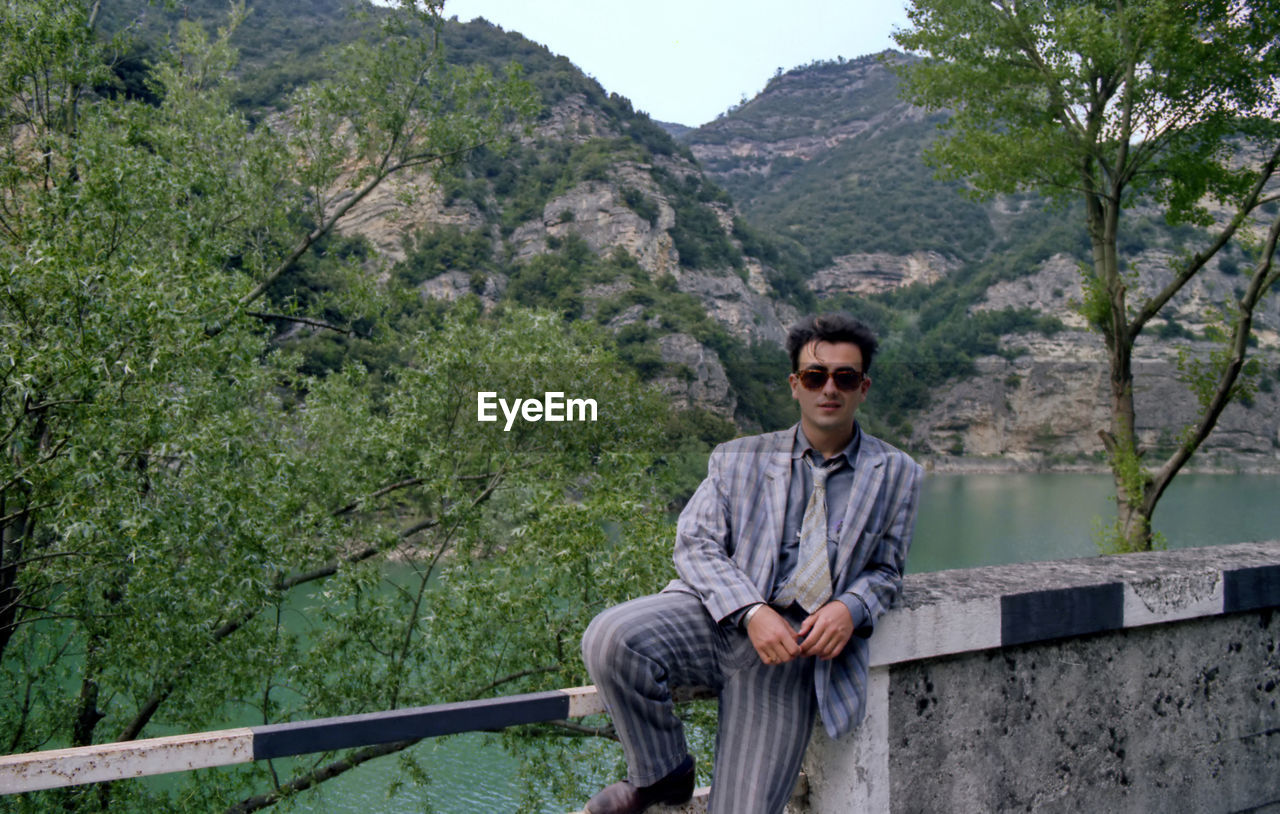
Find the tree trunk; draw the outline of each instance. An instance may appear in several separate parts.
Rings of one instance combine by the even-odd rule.
[[[1125,285],[1119,269],[1118,241],[1120,209],[1118,189],[1109,197],[1094,195],[1086,202],[1093,253],[1094,274],[1108,309],[1101,326],[1108,352],[1110,396],[1110,429],[1100,433],[1107,453],[1114,480],[1117,510],[1117,523],[1104,542],[1105,546],[1124,551],[1151,550],[1150,508],[1145,498],[1151,479],[1141,466],[1142,450],[1138,449],[1132,361],[1133,345],[1129,328]]]
[[[24,535],[25,516],[21,514],[8,522],[0,531],[0,659],[2,659],[12,636],[16,629],[20,592],[17,583],[19,567],[17,563],[22,557],[22,543]],[[0,515],[10,503],[0,494]]]

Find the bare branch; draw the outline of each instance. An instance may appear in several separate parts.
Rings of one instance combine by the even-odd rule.
[[[272,314],[255,311],[246,311],[246,315],[265,321],[281,320],[315,327],[332,331],[349,336],[357,335],[353,330],[339,327],[316,319],[280,314]]]
[[[58,441],[49,451],[14,475],[4,484],[0,488],[0,493],[4,492],[21,481],[27,472],[36,467],[45,464],[57,457],[70,440],[69,436]]]
[[[52,621],[67,620],[82,620],[86,617],[82,615],[68,614],[49,614],[49,615],[38,617],[26,618],[13,622],[9,627],[14,630],[25,625],[36,624]],[[95,618],[108,618],[103,616],[95,616]]]
[[[390,162],[391,154],[397,145],[395,140],[384,154],[374,175],[367,183],[345,201],[318,227],[302,239],[286,257],[256,286],[239,300],[239,306],[244,307],[259,299],[273,283],[310,249],[313,244],[330,232],[345,215],[391,176],[403,170],[443,161],[468,153],[488,144],[492,140],[485,140],[454,150],[442,152],[426,152],[408,156],[397,162]],[[215,335],[223,330],[222,324],[208,328],[208,333]]]
[[[353,195],[336,208],[323,223],[302,239],[286,257],[256,286],[239,300],[240,307],[248,306],[262,296],[273,283],[310,249],[313,244],[329,233],[343,217],[377,188],[390,176],[407,167],[429,163],[429,157],[425,154],[420,160],[390,164],[381,165],[372,178]]]
[[[0,518],[0,526],[6,525],[10,521],[36,511],[56,505],[56,503],[50,502],[25,507]]]
[[[246,798],[235,805],[227,809],[227,814],[246,814],[272,806],[285,798],[342,774],[370,760],[399,752],[418,743],[422,739],[414,739],[378,745],[361,749],[344,758],[337,760],[299,776],[269,793]]]
[[[84,403],[84,399],[60,399],[33,405],[28,400],[24,407],[24,412],[29,415],[47,410],[53,407],[71,404],[80,404]]]
[[[508,467],[509,457],[504,461],[497,471],[493,473],[489,483],[482,491],[472,502],[472,508],[477,507],[486,501],[494,493],[501,483]]]
[[[1172,480],[1212,431],[1220,415],[1232,398],[1236,382],[1244,365],[1255,306],[1274,281],[1272,270],[1277,243],[1280,239],[1280,214],[1273,221],[1260,259],[1251,276],[1249,287],[1239,304],[1239,316],[1233,328],[1230,360],[1220,376],[1211,399],[1188,439],[1175,450],[1153,478],[1153,484],[1146,497],[1146,502],[1153,507]]]
[[[530,668],[516,672],[495,680],[476,690],[472,694],[473,699],[485,696],[487,693],[500,686],[529,676],[554,672],[561,668],[558,666],[544,666],[542,667]]]
[[[1236,214],[1207,248],[1190,259],[1186,264],[1163,289],[1148,300],[1136,314],[1129,326],[1129,342],[1136,340],[1144,325],[1160,311],[1205,265],[1235,234],[1258,204],[1264,187],[1275,173],[1280,161],[1280,143],[1277,144],[1268,161],[1264,164],[1254,187],[1242,203]]]
[[[52,559],[68,557],[72,557],[89,556],[88,552],[78,551],[71,551],[67,552],[58,552],[39,555],[26,558],[10,563],[6,563],[5,567],[9,568],[29,565],[36,562]],[[1,523],[5,519],[0,519]]]
[[[419,485],[424,481],[419,476],[400,481],[378,489],[366,497],[358,498],[340,509],[333,512],[333,516],[340,516],[351,513],[360,507],[365,501],[372,500],[403,488]]]

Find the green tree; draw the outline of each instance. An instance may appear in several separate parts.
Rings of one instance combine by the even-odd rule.
[[[181,25],[169,54],[149,67],[152,100],[95,91],[112,83],[110,54],[122,51],[95,34],[97,3],[24,0],[0,7],[0,445],[0,749],[7,753],[379,709],[516,690],[557,665],[544,647],[472,653],[473,681],[464,681],[440,620],[492,632],[505,597],[451,609],[448,592],[530,550],[570,551],[547,559],[547,606],[580,610],[615,598],[607,579],[597,588],[566,579],[562,570],[656,561],[648,537],[628,534],[596,553],[590,524],[606,514],[622,526],[645,511],[647,428],[662,426],[661,414],[587,327],[515,308],[487,318],[474,305],[406,315],[408,296],[378,289],[353,262],[326,268],[326,291],[294,296],[285,282],[357,201],[398,170],[434,166],[480,143],[495,141],[529,109],[522,84],[447,66],[436,49],[437,5],[408,4],[381,17],[379,40],[351,45],[341,56],[347,78],[302,90],[281,123],[253,127],[232,108],[230,30],[245,14],[235,7],[228,27],[211,40],[197,25]],[[125,782],[0,798],[3,811],[256,810],[408,743],[344,754],[183,776],[164,786]],[[376,379],[358,363],[307,376],[300,355],[274,343],[271,327],[285,319],[320,330],[332,313],[367,323],[362,340],[399,362]],[[561,425],[481,423],[475,419],[479,389],[522,398],[553,391],[601,400],[599,421]],[[545,518],[577,511],[581,528],[561,541]],[[250,312],[268,301],[282,314]]]
[[[1110,426],[1100,431],[1115,476],[1118,516],[1110,544],[1121,549],[1148,549],[1152,544],[1151,518],[1161,494],[1212,430],[1225,406],[1248,386],[1247,345],[1256,306],[1280,275],[1273,265],[1280,218],[1261,218],[1280,155],[1278,108],[1280,5],[1273,1],[1184,3],[1173,0],[990,0],[915,0],[908,12],[912,27],[895,35],[900,45],[924,58],[898,67],[909,99],[925,107],[953,111],[929,157],[953,176],[967,178],[978,192],[988,194],[1035,190],[1062,202],[1081,200],[1092,259],[1085,272],[1083,311],[1107,345],[1110,369]],[[1225,343],[1209,360],[1187,362],[1188,376],[1202,412],[1166,459],[1148,468],[1136,439],[1132,355],[1135,342],[1156,316],[1233,240],[1252,246],[1255,259],[1242,297],[1222,302]],[[1138,206],[1159,208],[1171,223],[1193,223],[1210,230],[1209,236],[1176,259],[1156,291],[1140,291],[1122,270],[1126,214]],[[1211,202],[1225,209],[1226,215],[1211,213]]]

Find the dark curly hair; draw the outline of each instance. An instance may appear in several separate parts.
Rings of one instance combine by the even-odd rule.
[[[879,342],[869,328],[857,319],[842,313],[829,313],[809,316],[792,327],[787,335],[786,346],[790,359],[792,372],[798,372],[799,352],[812,341],[854,343],[861,352],[864,373],[868,372]]]

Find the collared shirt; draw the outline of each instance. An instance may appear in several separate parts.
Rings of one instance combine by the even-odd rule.
[[[828,561],[833,573],[838,555],[840,534],[852,489],[854,472],[861,441],[861,429],[855,420],[853,436],[848,445],[833,457],[825,460],[812,446],[798,423],[791,455],[791,469],[783,532],[773,585],[768,598],[772,600],[786,583],[797,566],[799,555],[799,538],[804,514],[813,486],[811,470],[804,458],[809,455],[817,465],[835,467],[827,479]],[[858,596],[845,594],[833,597],[845,604],[855,625],[855,634],[866,638],[872,628],[864,626],[870,615],[865,601]],[[739,628],[752,606],[747,606],[729,615],[723,622]]]
[[[808,440],[801,426],[797,425],[791,457],[791,475],[785,514],[783,537],[781,542],[773,589],[774,595],[786,584],[797,566],[799,555],[799,538],[805,510],[813,488],[812,471],[803,458],[810,457],[816,466],[823,466],[833,469],[827,480],[827,538],[829,566],[834,570],[838,552],[838,544],[853,483],[854,468],[861,439],[861,431],[855,421],[853,437],[847,446],[830,459],[824,459]]]

